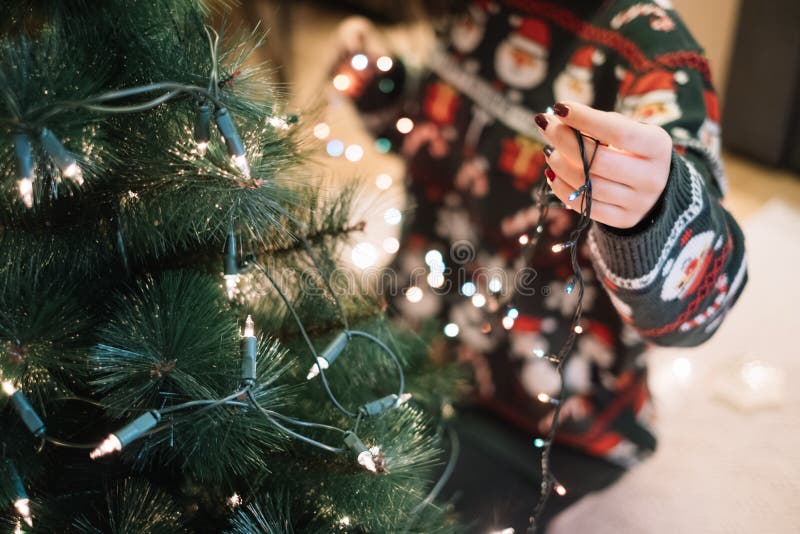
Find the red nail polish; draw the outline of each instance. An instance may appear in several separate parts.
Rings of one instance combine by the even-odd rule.
[[[547,129],[548,122],[546,118],[543,114],[540,113],[535,116],[535,121],[539,128],[543,130]]]
[[[544,172],[544,173],[548,180],[552,182],[555,178],[556,176],[554,172],[549,168],[546,168]]]
[[[563,104],[559,103],[558,103],[553,106],[553,112],[557,115],[561,117],[565,117],[567,116],[569,112],[569,108]]]

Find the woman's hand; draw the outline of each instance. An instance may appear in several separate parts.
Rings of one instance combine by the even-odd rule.
[[[609,226],[622,229],[631,228],[640,222],[656,204],[667,184],[672,156],[672,141],[667,132],[658,126],[641,123],[617,113],[600,111],[578,103],[567,102],[556,104],[553,109],[555,115],[537,114],[536,123],[548,143],[545,153],[549,167],[545,173],[555,194],[571,209],[580,210],[582,197],[569,201],[570,194],[583,185],[585,180],[578,144],[573,128],[600,141],[597,154],[591,167],[592,197],[591,218]],[[595,143],[587,139],[585,145],[587,160],[591,158]]]

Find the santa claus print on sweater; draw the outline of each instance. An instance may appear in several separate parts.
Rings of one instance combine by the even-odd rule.
[[[496,73],[501,81],[515,89],[531,89],[539,85],[547,76],[550,39],[550,31],[548,25],[540,20],[533,18],[522,18],[514,16],[510,20],[512,25],[516,27],[514,31],[496,47],[494,64]]]
[[[595,99],[593,78],[595,67],[605,62],[605,54],[595,46],[582,46],[574,53],[564,71],[557,76],[553,85],[555,101],[559,102],[572,101],[591,106]]]

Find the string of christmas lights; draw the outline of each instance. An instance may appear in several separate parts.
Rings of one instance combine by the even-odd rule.
[[[583,185],[570,194],[569,200],[581,199],[578,212],[580,217],[576,226],[571,232],[568,241],[553,245],[551,250],[554,254],[569,250],[573,276],[565,288],[566,293],[571,294],[577,289],[577,301],[570,325],[569,335],[556,354],[547,355],[541,350],[537,356],[546,358],[555,365],[560,381],[559,392],[556,398],[542,392],[537,397],[540,402],[554,405],[549,431],[544,439],[538,438],[534,440],[534,446],[540,450],[542,479],[539,496],[531,518],[529,532],[535,534],[538,530],[538,521],[552,492],[562,496],[566,495],[567,490],[553,475],[550,464],[550,456],[559,421],[560,411],[567,394],[564,376],[564,368],[571,354],[576,338],[582,331],[581,321],[585,286],[581,268],[578,261],[578,244],[591,223],[592,192],[590,170],[600,142],[593,138],[594,146],[591,156],[587,158],[584,135],[579,130],[574,130],[579,147],[585,180]],[[543,225],[550,203],[547,183],[543,183],[539,193],[539,213],[534,237],[523,240],[523,253],[527,264],[532,260],[543,231]]]

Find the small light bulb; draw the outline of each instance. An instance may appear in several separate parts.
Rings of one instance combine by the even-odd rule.
[[[31,178],[22,178],[17,182],[19,193],[23,203],[27,208],[31,208],[33,205],[33,182]]]
[[[454,323],[448,323],[444,328],[444,334],[448,337],[453,338],[459,335],[460,329],[458,325]]]
[[[583,333],[583,327],[580,325],[576,325],[574,328],[574,332],[577,334],[579,334]]]
[[[479,308],[483,307],[486,303],[486,299],[484,295],[478,293],[473,296],[471,301],[472,301],[473,306]]]
[[[552,399],[547,393],[542,392],[537,395],[537,399],[541,402],[545,403],[549,403]]]
[[[565,288],[565,292],[568,294],[572,294],[574,290],[574,284],[570,283]]]
[[[387,224],[392,225],[396,225],[400,223],[402,219],[402,213],[396,208],[388,208],[384,213],[384,220]]]
[[[445,282],[445,278],[443,274],[439,272],[431,272],[427,275],[426,280],[430,287],[435,288],[441,288]]]
[[[252,315],[248,315],[245,322],[245,326],[244,330],[243,337],[255,337],[254,326],[254,322],[251,316]]]
[[[333,139],[328,142],[326,146],[326,150],[328,154],[332,157],[337,157],[341,156],[344,152],[345,148],[343,142],[337,139]]]
[[[551,250],[553,251],[551,252],[558,253],[565,249],[564,245],[559,243],[552,246]]]
[[[122,450],[122,445],[118,437],[111,433],[101,444],[90,453],[90,458],[94,459],[114,453]]]
[[[400,243],[395,237],[390,237],[383,240],[383,247],[386,252],[390,254],[394,254],[398,251],[400,247]]]
[[[14,501],[14,506],[18,513],[29,527],[32,527],[33,525],[30,507],[30,499],[26,498],[21,498]]]
[[[351,63],[352,67],[356,70],[361,71],[367,68],[369,61],[368,57],[364,54],[357,54],[351,58]]]
[[[333,82],[334,87],[338,90],[343,92],[348,90],[351,85],[351,78],[344,74],[339,74],[334,77]]]
[[[378,189],[382,190],[386,190],[390,188],[393,182],[392,178],[389,174],[383,173],[377,176],[375,182]]]
[[[63,175],[70,179],[78,185],[83,185],[84,181],[81,168],[79,167],[77,163],[73,162],[68,165],[62,172]]]
[[[357,144],[352,144],[347,147],[345,151],[345,155],[346,159],[352,162],[357,162],[361,160],[364,152],[362,147]]]
[[[406,117],[401,117],[403,118],[398,119],[396,123],[396,127],[399,132],[403,134],[407,134],[411,132],[414,127],[414,123],[410,118]]]
[[[465,282],[461,288],[461,293],[466,297],[471,297],[476,294],[477,288],[474,283],[470,282]]]
[[[330,128],[327,124],[323,122],[318,124],[314,126],[313,133],[316,138],[323,140],[327,138],[330,134]]]
[[[1,386],[3,391],[6,395],[10,397],[16,393],[17,389],[11,381],[7,380],[6,380],[2,382]]]
[[[545,353],[545,351],[537,348],[533,350],[533,354],[538,358],[540,358],[544,357]]]
[[[393,61],[391,57],[386,56],[382,56],[377,59],[376,64],[378,69],[383,72],[386,72],[392,69]]]
[[[360,453],[357,458],[358,463],[368,470],[375,473],[377,472],[377,467],[374,461],[374,458],[372,454],[369,450],[365,450]]]
[[[340,525],[345,526],[349,526],[351,523],[350,517],[348,516],[344,516],[340,518],[339,523]]]
[[[421,301],[423,297],[423,293],[422,289],[416,286],[411,286],[406,291],[406,298],[409,302],[413,303],[417,303]]]
[[[527,234],[523,234],[519,236],[518,241],[520,245],[525,245],[529,243],[530,239],[528,235]]]
[[[227,498],[227,503],[231,508],[235,508],[241,505],[243,501],[242,502],[242,497],[237,493],[236,492]]]
[[[201,157],[205,156],[206,153],[208,148],[208,142],[206,141],[201,141],[196,144],[196,148],[197,152]]]
[[[489,280],[488,287],[489,291],[495,293],[499,293],[502,289],[502,280],[498,277],[494,277]]]
[[[564,496],[568,493],[565,487],[559,483],[556,483],[554,487],[555,492],[560,496]]]
[[[370,243],[366,242],[361,242],[354,246],[351,252],[351,258],[354,265],[361,269],[366,269],[373,266],[378,261],[379,253],[376,247]]]
[[[535,438],[533,442],[534,446],[538,448],[543,448],[545,445],[545,440],[541,438]]]
[[[435,264],[443,263],[443,256],[438,250],[432,249],[427,251],[424,257],[425,262],[430,268]]]
[[[232,156],[232,162],[247,179],[251,178],[251,173],[248,161],[244,154],[240,154]]]
[[[317,357],[317,365],[313,365],[309,371],[307,376],[307,380],[311,380],[320,374],[320,366],[324,370],[329,369],[329,362],[321,357]]]
[[[519,317],[519,313],[518,309],[514,308],[510,308],[507,312],[507,316],[513,319],[517,319]]]
[[[513,328],[515,321],[513,318],[507,315],[507,316],[503,317],[502,322],[503,327],[507,330],[511,330]]]
[[[398,399],[395,406],[400,406],[406,403],[412,398],[412,394],[410,393],[403,393]]]
[[[229,300],[234,298],[238,291],[238,285],[240,278],[238,274],[229,274],[224,276],[227,296]]]

